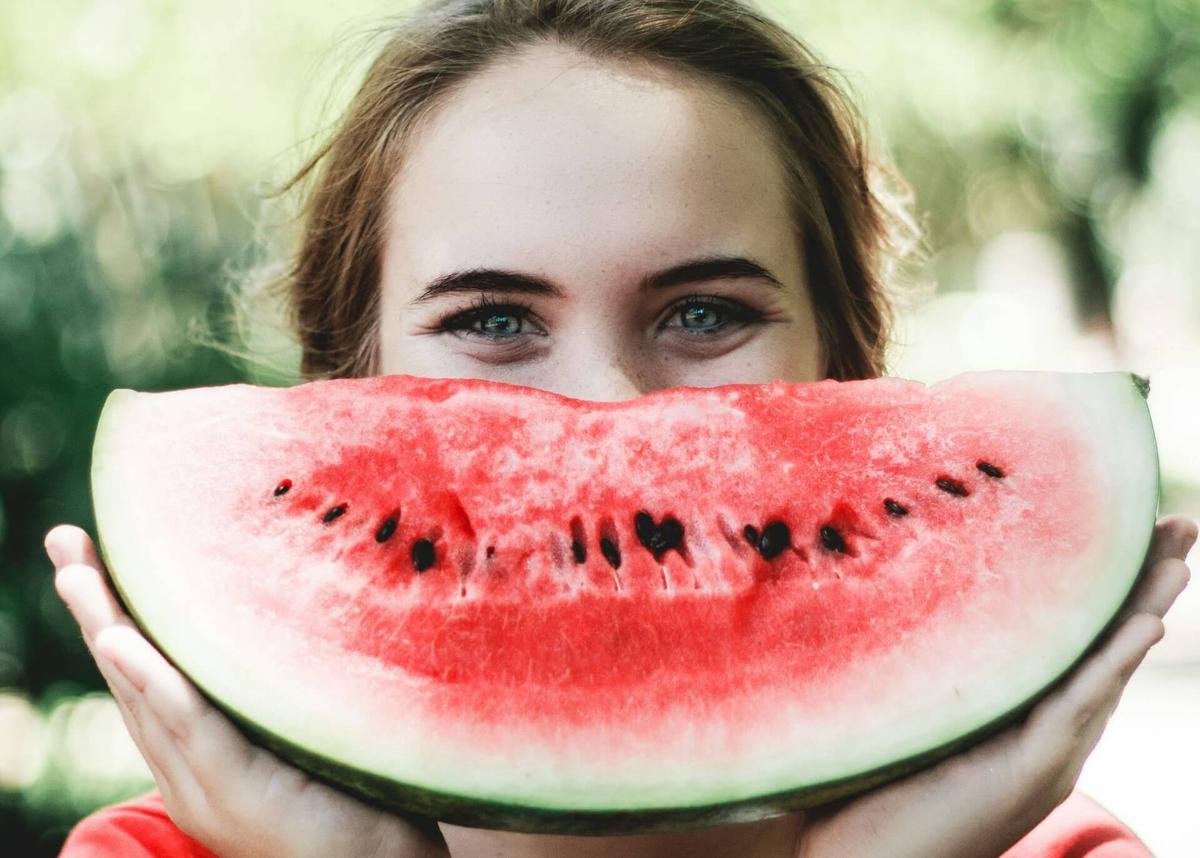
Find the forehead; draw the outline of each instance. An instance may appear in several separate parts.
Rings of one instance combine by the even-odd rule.
[[[568,276],[585,263],[636,277],[645,270],[702,253],[753,253],[779,260],[795,250],[786,200],[783,169],[765,121],[757,110],[720,86],[692,75],[642,63],[598,62],[570,48],[541,44],[470,78],[421,121],[410,141],[390,202],[387,255],[401,255],[415,281],[455,268],[482,265]]]

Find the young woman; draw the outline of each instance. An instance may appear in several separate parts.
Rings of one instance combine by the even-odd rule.
[[[285,279],[307,378],[395,373],[496,379],[590,399],[617,400],[668,387],[872,377],[882,373],[891,313],[885,277],[903,225],[883,195],[850,110],[826,71],[794,38],[738,0],[453,0],[437,2],[397,27],[330,142],[292,181],[311,180],[300,242]],[[386,814],[319,784],[252,745],[141,637],[114,601],[92,542],[80,529],[61,524],[46,537],[60,593],[71,609],[159,786],[149,797],[98,812],[75,828],[63,855],[382,856],[855,856],[981,858],[1062,854],[1147,855],[1134,837],[1071,790],[1132,672],[1163,632],[1162,617],[1188,579],[1184,558],[1197,533],[1194,522],[1176,516],[1156,526],[1148,576],[1128,614],[1109,640],[1019,724],[938,766],[834,807],[746,824],[656,835],[584,838],[487,831]]]

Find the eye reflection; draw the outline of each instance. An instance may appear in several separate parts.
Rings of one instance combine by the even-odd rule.
[[[483,333],[491,335],[504,335],[520,333],[521,329],[521,322],[519,317],[503,313],[494,313],[481,320],[481,326]]]
[[[684,327],[694,330],[701,330],[714,327],[718,314],[712,305],[702,304],[692,304],[679,315]],[[688,323],[699,323],[693,326]]]

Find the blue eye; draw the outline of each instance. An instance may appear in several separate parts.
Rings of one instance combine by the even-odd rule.
[[[478,317],[482,325],[481,332],[490,336],[521,333],[521,320],[519,316],[506,313],[493,313],[485,317]]]
[[[456,332],[462,335],[494,343],[518,343],[527,334],[547,336],[542,330],[525,330],[525,323],[533,313],[532,308],[519,302],[497,303],[482,294],[471,308],[446,318],[438,324],[438,330]],[[659,330],[674,329],[681,331],[687,336],[711,336],[728,332],[761,320],[762,313],[737,302],[720,300],[695,295],[682,298],[671,307],[666,322],[659,326]],[[678,325],[669,323],[676,319],[680,320]]]
[[[680,322],[679,326],[663,325],[664,328],[675,327],[691,335],[711,335],[723,331],[733,323],[749,323],[759,319],[761,314],[743,305],[731,302],[717,301],[699,296],[687,296],[673,306],[669,319],[679,318]]]
[[[489,341],[517,340],[523,333],[523,320],[532,312],[532,308],[519,302],[511,303],[497,303],[492,301],[485,295],[480,295],[472,308],[443,320],[439,325],[439,330],[450,331],[458,331],[465,335],[480,338]]]
[[[689,330],[708,330],[721,327],[717,320],[720,315],[717,308],[710,304],[692,303],[679,313],[682,328]]]

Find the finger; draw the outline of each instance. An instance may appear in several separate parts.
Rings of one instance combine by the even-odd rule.
[[[1190,571],[1186,563],[1174,557],[1169,557],[1152,568],[1125,610],[1125,618],[1140,613],[1147,613],[1163,618],[1190,581]]]
[[[1170,557],[1184,560],[1197,537],[1197,523],[1192,518],[1176,514],[1160,518],[1154,528],[1150,546],[1144,563],[1148,568]]]
[[[228,720],[205,700],[196,687],[156,649],[133,629],[114,627],[104,632],[97,640],[96,646],[103,654],[110,655],[129,679],[157,721],[166,731],[201,785],[207,790],[218,789],[231,771],[243,771],[250,763],[255,749]]]
[[[182,743],[190,741],[194,722],[204,717],[207,706],[200,698],[194,687],[143,637],[133,629],[112,627],[97,637],[95,644],[97,651],[115,663],[154,712],[162,724]]]
[[[175,785],[167,776],[159,760],[160,755],[152,751],[149,734],[142,718],[135,708],[137,691],[127,677],[123,675],[113,662],[102,656],[96,656],[96,662],[101,673],[108,685],[114,701],[117,706],[128,733],[151,772],[158,788],[166,801],[175,796]]]
[[[1174,559],[1183,562],[1197,537],[1197,522],[1180,514],[1161,518],[1155,525],[1149,549],[1142,567],[1143,573],[1121,614],[1121,622],[1139,612],[1154,613],[1162,617],[1178,593],[1168,599],[1164,598],[1164,585],[1159,568],[1163,562]],[[1174,579],[1179,575],[1177,571],[1169,574]]]
[[[52,563],[58,568],[74,563],[81,563],[101,570],[105,567],[91,539],[85,531],[75,525],[61,524],[49,530],[44,539],[44,546]]]
[[[1179,526],[1178,537],[1181,543],[1175,556],[1184,561],[1200,536],[1200,521],[1184,516],[1171,516],[1170,519],[1181,518],[1182,522]]]
[[[119,626],[134,628],[132,620],[117,603],[99,570],[92,566],[79,563],[72,563],[58,569],[55,580],[56,590],[80,625],[86,642],[90,647],[99,633],[108,627]]]
[[[104,578],[103,566],[89,537],[80,528],[61,524],[48,533],[45,542],[47,553],[56,566],[56,589],[80,625],[85,643],[107,684],[131,738],[149,768],[166,806],[176,809],[184,806],[194,819],[204,805],[204,794],[166,734],[166,730],[149,715],[136,687],[122,672],[115,662],[96,651],[94,641],[105,629],[119,627],[136,634],[132,621],[116,602]]]
[[[143,716],[137,704],[137,690],[111,659],[99,654],[89,646],[90,651],[120,713],[128,734],[148,767],[163,798],[165,804],[169,807],[176,806],[177,799],[190,792],[185,779],[170,776],[170,767],[163,766],[164,754],[158,750],[162,745],[161,741],[156,741],[156,733],[162,731]]]
[[[110,595],[106,604],[107,587],[101,582],[99,573],[94,567],[73,563],[59,569],[56,578],[56,588],[81,628],[85,644],[107,684],[131,737],[149,766],[161,791],[166,795],[170,788],[156,759],[149,753],[137,713],[131,706],[137,691],[111,660],[97,652],[94,643],[100,631],[115,626],[132,627],[130,620],[112,603]]]
[[[205,806],[205,794],[193,771],[178,737],[164,721],[153,701],[161,696],[156,690],[160,684],[158,675],[141,673],[130,666],[139,660],[134,654],[140,646],[154,651],[147,642],[131,630],[114,630],[105,631],[97,641],[98,662],[126,719],[126,726],[150,768],[166,799],[173,801],[175,807],[184,806],[193,817]]]
[[[1137,614],[1122,624],[1100,650],[1088,657],[1061,687],[1035,706],[1025,724],[1022,746],[1035,770],[1046,767],[1062,768],[1064,757],[1069,757],[1080,766],[1097,741],[1129,678],[1154,644],[1163,637],[1162,618],[1146,614]]]
[[[202,789],[218,789],[231,770],[236,772],[249,755],[248,744],[224,719],[211,717],[212,710],[194,687],[141,635],[133,621],[123,612],[94,568],[77,564],[60,569],[55,583],[84,632],[84,640],[100,665],[106,658],[116,666],[110,673],[122,674],[127,691],[124,698],[135,723],[158,721],[145,729],[146,739],[138,748],[174,785],[175,792],[191,803]],[[197,739],[192,731],[197,721],[203,721],[207,729]],[[153,720],[141,716],[147,709],[155,713]],[[109,683],[117,699],[120,687]]]

